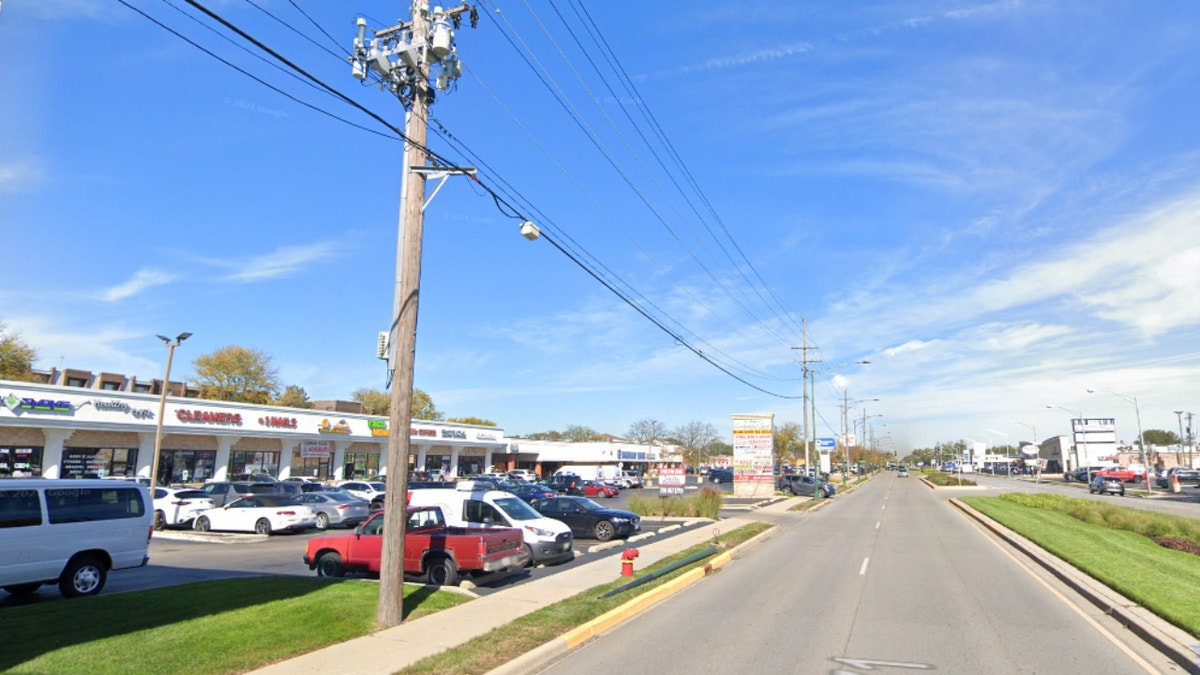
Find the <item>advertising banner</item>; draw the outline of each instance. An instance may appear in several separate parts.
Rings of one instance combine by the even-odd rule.
[[[686,475],[684,467],[663,467],[658,470],[659,492],[660,497],[673,496],[680,496],[684,494],[686,483]]]
[[[734,496],[759,496],[774,494],[773,413],[732,415],[733,443]]]
[[[301,442],[300,447],[300,456],[303,458],[328,458],[332,455],[330,446],[328,442],[311,440],[306,440]]]

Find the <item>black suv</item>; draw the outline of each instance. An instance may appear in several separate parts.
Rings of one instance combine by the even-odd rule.
[[[584,482],[582,478],[574,474],[556,474],[543,482],[547,487],[558,493],[573,496],[584,496]]]

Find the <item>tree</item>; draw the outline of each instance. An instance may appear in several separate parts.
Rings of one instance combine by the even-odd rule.
[[[32,365],[39,355],[36,350],[20,339],[19,334],[9,333],[6,325],[0,322],[0,379],[23,381],[29,381],[33,380]]]
[[[794,422],[788,422],[775,429],[773,436],[773,447],[777,458],[781,460],[787,460],[789,464],[795,465],[799,463],[799,458],[802,454],[803,448],[802,430],[799,424]]]
[[[231,345],[199,357],[191,362],[196,372],[190,382],[199,389],[201,398],[259,404],[267,404],[279,394],[280,386],[277,370],[272,364],[272,358],[263,351]]]
[[[1149,446],[1168,446],[1177,445],[1181,442],[1177,433],[1171,431],[1155,429],[1149,429],[1144,431],[1145,442]]]
[[[389,393],[370,389],[362,388],[352,393],[352,400],[362,404],[364,414],[382,416],[389,416],[391,398]],[[414,388],[411,410],[411,420],[436,421],[444,421],[444,414],[438,411],[431,398],[427,393],[418,388]],[[494,422],[486,426],[495,426]]]
[[[561,435],[562,439],[572,442],[586,442],[599,440],[599,434],[593,429],[589,427],[580,425],[569,425]]]
[[[468,424],[482,426],[497,427],[496,423],[492,421],[476,417],[452,417],[445,420],[451,423]]]
[[[313,404],[310,399],[305,389],[297,385],[288,385],[283,392],[273,403],[273,405],[284,407],[301,408],[312,408]]]
[[[716,428],[710,423],[698,421],[691,421],[680,426],[672,432],[676,442],[682,449],[685,465],[697,467],[706,462],[706,458],[713,443],[717,441],[718,435]]]
[[[660,421],[650,418],[644,418],[633,423],[630,427],[627,435],[632,440],[652,446],[657,441],[667,434],[665,424]]]
[[[390,395],[385,392],[364,388],[355,391],[352,395],[352,400],[361,403],[363,414],[381,416],[388,416],[390,409]]]

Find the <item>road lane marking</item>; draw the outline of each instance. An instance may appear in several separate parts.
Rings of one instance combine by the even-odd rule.
[[[863,562],[859,572],[860,576],[865,575],[869,562],[869,557],[865,558]]]
[[[857,669],[870,671],[875,669],[874,666],[879,666],[885,668],[898,668],[930,670],[935,668],[930,664],[862,659],[834,657],[830,660],[840,663],[845,664]],[[834,672],[842,673],[848,671],[839,671]]]
[[[877,522],[875,528],[876,529],[878,530],[880,528],[881,522]]]

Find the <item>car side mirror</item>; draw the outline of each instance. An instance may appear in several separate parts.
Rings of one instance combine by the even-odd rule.
[[[495,523],[493,517],[488,516],[483,519],[484,526],[488,527],[492,527]]]

